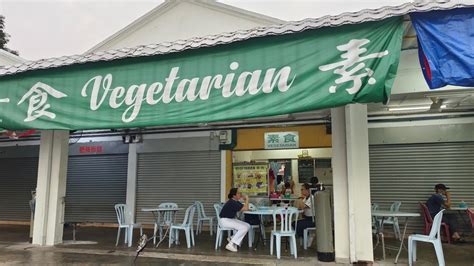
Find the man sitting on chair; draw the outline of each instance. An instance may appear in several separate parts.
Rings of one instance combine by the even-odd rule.
[[[310,190],[310,184],[304,183],[301,188],[301,195],[300,200],[295,203],[295,206],[299,209],[303,209],[303,219],[298,220],[294,226],[293,224],[293,229],[296,225],[296,234],[301,237],[303,234],[305,229],[308,228],[315,227],[315,223],[312,217],[312,209],[316,206],[312,206]],[[308,240],[308,246],[311,246],[314,237],[311,233]]]
[[[426,205],[429,211],[432,218],[443,208],[447,209],[451,207],[451,194],[447,191],[450,187],[447,187],[443,184],[436,184],[435,187],[435,193],[427,200]],[[448,225],[450,230],[452,233],[452,237],[453,241],[463,241],[457,231],[456,217],[445,213],[442,221]],[[447,198],[444,201],[443,195]]]

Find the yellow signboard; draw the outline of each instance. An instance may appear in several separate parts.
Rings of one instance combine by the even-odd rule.
[[[246,164],[244,165],[234,165],[233,170],[234,187],[239,188],[240,193],[249,193],[268,194],[268,181],[267,177],[268,173],[268,164]]]

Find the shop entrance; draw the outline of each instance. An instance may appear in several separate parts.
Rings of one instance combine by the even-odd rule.
[[[268,197],[273,193],[285,194],[285,184],[290,184],[291,195],[298,198],[300,189],[302,184],[312,182],[312,178],[316,176],[321,184],[328,188],[332,187],[331,148],[311,148],[309,149],[268,150],[236,151],[233,152],[233,186],[237,186],[244,191],[248,191],[249,195],[261,199]],[[248,167],[248,174],[242,172],[243,166],[264,166],[266,176],[263,178],[267,183],[264,190],[250,190],[245,188],[251,187],[261,181],[257,179],[257,175],[251,175],[252,169]],[[244,174],[248,179],[243,180]],[[263,187],[260,183],[259,186]]]

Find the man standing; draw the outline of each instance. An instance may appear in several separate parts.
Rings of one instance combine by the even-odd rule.
[[[432,218],[443,208],[448,209],[451,207],[451,194],[446,190],[451,189],[443,184],[436,184],[435,187],[435,193],[427,200],[426,205],[429,211]],[[444,214],[442,221],[448,225],[451,233],[452,233],[452,237],[453,241],[462,241],[461,237],[457,231],[457,226],[455,217],[450,214]],[[445,196],[446,200],[442,197]]]

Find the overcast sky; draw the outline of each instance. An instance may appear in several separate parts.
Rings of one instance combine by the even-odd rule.
[[[80,54],[84,52],[163,2],[163,0],[0,0],[0,13],[6,17],[6,31],[12,36],[7,46],[20,52],[20,56],[30,60],[76,54]],[[330,14],[334,15],[348,11],[355,11],[366,8],[375,8],[386,5],[396,5],[410,0],[272,0],[222,0],[221,2],[284,20],[298,20],[310,17],[318,17]]]

